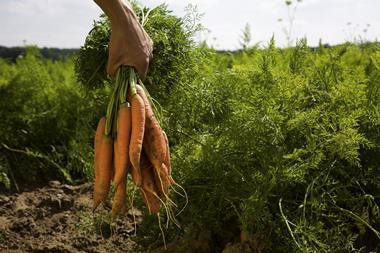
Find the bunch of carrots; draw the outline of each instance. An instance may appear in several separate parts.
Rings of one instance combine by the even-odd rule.
[[[159,122],[154,113],[149,95],[144,88],[138,84],[137,76],[134,68],[123,66],[118,69],[114,90],[109,103],[106,116],[100,119],[97,127],[94,144],[94,158],[95,180],[93,199],[93,211],[106,200],[110,191],[112,181],[115,188],[112,205],[112,214],[116,215],[126,211],[127,187],[127,174],[131,173],[134,184],[138,187],[150,213],[155,214],[159,213],[160,207],[169,200],[169,187],[175,183],[171,176],[170,154],[167,136],[160,126]]]

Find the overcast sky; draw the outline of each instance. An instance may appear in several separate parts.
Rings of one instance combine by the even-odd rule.
[[[92,0],[0,0],[0,45],[15,46],[26,44],[34,44],[39,46],[69,48],[82,46],[86,35],[91,28],[93,20],[97,18],[101,12]],[[239,39],[246,24],[250,23],[253,43],[261,42],[265,45],[274,33],[279,45],[283,46],[287,44],[284,28],[288,26],[288,10],[283,0],[165,0],[140,0],[142,4],[152,7],[164,2],[168,4],[170,9],[177,15],[182,16],[186,5],[190,3],[197,4],[200,12],[204,14],[203,25],[211,31],[199,38],[206,39],[213,46],[218,49],[235,49],[239,47]],[[369,40],[380,39],[380,0],[303,0],[298,6],[294,19],[292,38],[307,37],[310,44],[315,45],[321,38],[324,43],[336,44],[351,40],[359,36]]]

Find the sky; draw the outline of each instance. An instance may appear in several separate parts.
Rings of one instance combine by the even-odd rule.
[[[173,13],[179,16],[183,16],[185,7],[189,4],[195,4],[203,16],[201,23],[208,30],[197,36],[196,40],[205,40],[216,49],[226,49],[233,50],[241,47],[239,42],[245,26],[249,24],[252,38],[251,44],[257,44],[266,45],[274,33],[278,46],[286,46],[288,42],[286,33],[289,29],[290,19],[294,17],[291,36],[293,40],[299,38],[306,37],[310,45],[317,45],[320,39],[323,43],[336,44],[360,38],[364,40],[380,40],[380,0],[304,0],[287,8],[284,0],[144,0],[139,0],[144,5],[153,7],[166,2]],[[25,44],[31,44],[42,47],[79,48],[84,42],[86,35],[91,28],[93,22],[102,12],[92,0],[0,0],[0,45],[7,46],[21,46]]]

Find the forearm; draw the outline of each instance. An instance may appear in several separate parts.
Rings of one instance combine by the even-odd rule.
[[[135,14],[132,11],[131,6],[127,0],[94,0],[94,1],[104,12],[109,18],[112,24],[114,25],[118,24],[125,23],[130,16]]]

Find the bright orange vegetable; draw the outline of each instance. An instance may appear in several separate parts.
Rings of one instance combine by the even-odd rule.
[[[166,155],[165,160],[164,162],[168,170],[168,174],[169,178],[171,184],[174,184],[175,182],[171,175],[171,166],[170,155],[170,151],[169,142],[166,134],[164,130],[163,132],[164,138],[165,138],[166,146]]]
[[[170,166],[167,160],[168,158],[167,150],[168,148],[163,131],[160,126],[155,116],[144,90],[141,86],[137,85],[136,88],[138,93],[143,99],[145,103],[145,113],[146,117],[145,122],[145,134],[143,144],[143,148],[148,158],[152,164],[154,168],[154,172],[156,184],[158,187],[160,196],[168,197],[168,189],[171,184],[171,180],[169,176],[169,170],[168,166]]]
[[[109,136],[105,136],[104,131],[103,133],[98,159],[98,172],[95,176],[95,181],[93,199],[93,210],[95,210],[101,202],[105,201],[108,195],[109,191],[113,168],[113,139]]]
[[[129,105],[124,105],[120,108],[118,113],[117,132],[117,142],[116,146],[118,155],[115,161],[115,171],[114,182],[116,188],[126,175],[127,171],[127,167],[129,163],[129,149],[132,125],[131,124],[131,109]]]
[[[124,175],[121,180],[119,184],[117,185],[115,193],[113,200],[112,207],[112,215],[115,216],[120,213],[121,213],[125,212],[127,208],[126,206],[127,188],[126,190],[127,177],[128,176]]]
[[[141,157],[141,169],[142,181],[142,185],[140,189],[142,195],[150,213],[153,214],[158,213],[160,208],[160,201],[157,194],[158,193],[158,189],[155,183],[154,178],[153,166],[144,154]]]
[[[102,117],[99,121],[97,128],[95,137],[94,142],[94,165],[95,177],[98,173],[99,167],[99,156],[100,148],[102,140],[102,137],[104,133],[105,129],[106,117]]]
[[[116,188],[119,183],[120,183],[121,179],[120,180],[117,185],[115,181],[116,175],[116,174],[120,174],[121,169],[120,168],[120,155],[118,141],[119,143],[118,138],[116,138],[114,139],[113,148],[113,167],[112,165],[113,171],[111,175],[111,180],[112,178]]]
[[[145,127],[145,107],[143,99],[137,94],[131,97],[131,111],[132,125],[131,136],[130,140],[129,153],[130,161],[132,165],[132,172],[131,170],[133,180],[136,185],[139,186],[141,185],[140,159],[145,130],[144,125]]]

